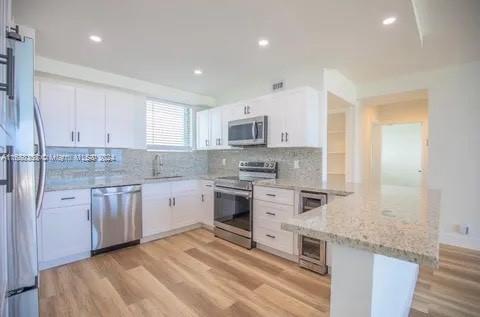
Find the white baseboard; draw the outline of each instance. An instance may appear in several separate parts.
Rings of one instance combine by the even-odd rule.
[[[144,243],[168,237],[174,235],[178,234],[195,229],[203,227],[205,225],[202,223],[196,223],[191,225],[183,227],[153,235],[145,237],[143,237],[140,241],[140,243]]]
[[[53,260],[39,262],[39,270],[44,270],[55,267],[74,262],[85,259],[90,257],[90,251],[86,252],[85,252]]]
[[[256,247],[261,250],[272,254],[283,258],[289,260],[293,262],[298,262],[298,256],[281,251],[275,249],[268,246],[258,243],[257,242]]]
[[[463,235],[457,233],[451,232],[442,232],[444,233],[440,233],[440,238],[439,236],[440,243],[450,245],[456,246],[464,248],[476,250],[480,250],[480,238]]]

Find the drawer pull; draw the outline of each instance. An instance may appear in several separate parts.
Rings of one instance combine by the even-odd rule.
[[[275,239],[276,237],[274,235],[266,234],[265,236],[270,238]]]
[[[276,214],[271,212],[266,212],[267,215],[276,216]]]
[[[274,194],[266,194],[266,196],[275,197],[277,196]]]
[[[212,187],[212,185],[204,185],[207,187]]]
[[[72,200],[76,198],[77,197],[74,196],[70,197],[62,197],[61,200]]]

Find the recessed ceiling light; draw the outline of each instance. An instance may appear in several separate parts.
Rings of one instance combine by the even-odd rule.
[[[195,69],[194,72],[195,75],[202,75],[203,73],[204,72],[200,69]]]
[[[258,41],[258,45],[261,47],[267,47],[269,45],[269,41],[266,39],[261,39]]]
[[[102,42],[102,38],[100,36],[96,35],[90,35],[89,38],[92,41],[98,43]]]
[[[397,18],[393,16],[392,17],[388,17],[384,19],[382,23],[384,24],[382,25],[390,25],[394,23],[395,23]]]

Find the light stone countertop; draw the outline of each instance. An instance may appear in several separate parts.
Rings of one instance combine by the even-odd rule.
[[[323,182],[319,179],[286,179],[280,178],[278,179],[272,179],[258,180],[254,182],[255,187],[256,186],[272,187],[276,188],[289,189],[299,191],[303,190],[308,191],[312,191],[323,192],[331,194],[338,195],[342,196],[353,192],[354,188],[354,184],[350,183],[346,183],[342,181],[333,181]]]
[[[440,192],[419,187],[387,186],[381,186],[373,184],[350,184],[334,186],[328,189],[328,184],[309,184],[303,181],[298,184],[290,184],[290,189],[300,189],[329,191],[347,190],[355,193],[344,197],[337,196],[326,205],[294,217],[282,223],[282,229],[333,243],[367,251],[420,264],[434,267],[438,266],[439,252],[438,232],[440,208]],[[288,188],[286,181],[277,180],[274,184],[278,187]]]
[[[108,176],[88,177],[47,179],[45,192],[54,191],[82,189],[87,189],[99,187],[105,187],[120,186],[138,184],[143,184],[167,182],[189,180],[212,180],[225,175],[208,174],[206,175],[201,175],[183,176],[171,178],[166,177],[150,178],[143,178],[128,176]]]

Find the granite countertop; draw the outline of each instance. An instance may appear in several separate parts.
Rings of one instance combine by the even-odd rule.
[[[353,192],[354,188],[354,184],[350,183],[346,183],[342,181],[332,181],[324,182],[319,179],[284,179],[280,178],[278,179],[272,179],[258,180],[254,182],[254,185],[259,186],[271,187],[278,188],[289,189],[298,191],[302,190],[311,191],[325,192],[331,194],[343,196]]]
[[[67,178],[63,178],[47,179],[45,192],[52,191],[70,190],[79,189],[87,189],[99,187],[106,187],[139,184],[143,184],[167,182],[189,180],[212,180],[225,175],[207,174],[205,175],[198,175],[174,177],[163,177],[153,178],[149,177],[145,178],[129,176],[105,176],[89,177]]]
[[[440,192],[420,187],[382,186],[371,184],[346,184],[344,188],[332,186],[332,190],[346,189],[355,193],[344,197],[337,197],[326,205],[294,217],[282,223],[282,229],[338,244],[416,263],[434,267],[438,266],[439,252],[438,231],[440,207]],[[303,182],[297,184],[303,188],[328,190],[325,184],[308,184]],[[273,183],[278,186],[288,186],[287,182],[281,180]],[[293,181],[290,188],[297,188]]]

